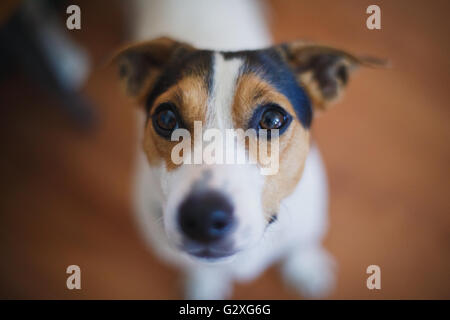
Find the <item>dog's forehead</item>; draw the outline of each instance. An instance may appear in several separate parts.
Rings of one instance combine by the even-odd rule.
[[[309,128],[312,118],[312,107],[304,89],[300,87],[293,73],[277,51],[273,48],[258,50],[228,52],[204,50],[197,50],[189,51],[182,48],[174,54],[157,81],[146,102],[147,110],[151,108],[156,98],[185,77],[195,77],[206,88],[208,96],[218,100],[216,95],[234,95],[234,87],[243,75],[252,74],[269,84],[288,99],[293,107],[298,119],[305,128]]]

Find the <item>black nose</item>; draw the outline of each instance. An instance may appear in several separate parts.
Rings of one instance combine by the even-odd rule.
[[[179,226],[184,234],[191,239],[204,243],[210,243],[224,238],[232,231],[234,224],[233,211],[233,207],[225,197],[221,193],[214,191],[210,191],[197,194],[193,194],[187,197],[181,204],[179,208]]]

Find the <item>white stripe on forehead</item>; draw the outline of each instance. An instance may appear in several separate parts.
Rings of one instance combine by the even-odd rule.
[[[240,69],[243,63],[242,59],[236,58],[226,60],[221,53],[214,53],[212,90],[208,102],[208,106],[206,116],[206,128],[213,128],[222,129],[233,128],[232,113],[232,105],[236,88],[236,84]]]

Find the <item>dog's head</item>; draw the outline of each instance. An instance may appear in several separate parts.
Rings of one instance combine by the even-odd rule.
[[[147,114],[143,145],[150,166],[157,175],[155,188],[148,193],[161,189],[162,224],[169,242],[184,252],[199,259],[218,260],[246,249],[258,242],[269,224],[275,222],[281,201],[291,193],[300,180],[309,148],[309,131],[314,112],[325,109],[340,96],[352,72],[362,61],[348,53],[328,47],[301,42],[280,45],[257,51],[219,52],[196,49],[189,45],[165,37],[128,47],[117,54],[120,76],[129,95],[136,99]],[[246,142],[224,149],[225,154],[242,149],[254,162],[241,164],[199,163],[195,164],[175,163],[173,159],[173,149],[179,147],[179,141],[172,141],[174,132],[181,129],[190,134],[187,145],[198,145],[205,137],[207,129],[223,130],[238,129],[253,129],[256,133],[267,130],[265,139],[257,134],[247,136]],[[270,154],[274,152],[276,142],[279,156],[276,174],[262,175],[260,169],[266,165],[260,156],[249,144],[263,139]],[[191,158],[191,153],[185,149],[181,152],[183,159]],[[196,123],[203,125],[199,133],[195,131]]]

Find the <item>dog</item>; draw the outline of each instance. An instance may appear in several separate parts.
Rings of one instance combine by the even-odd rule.
[[[311,141],[310,130],[314,115],[328,109],[342,94],[351,76],[358,66],[376,64],[376,60],[358,57],[339,49],[303,41],[296,41],[259,49],[231,51],[206,50],[169,37],[158,38],[130,45],[118,51],[115,60],[119,66],[119,78],[127,93],[140,107],[140,141],[137,159],[134,196],[139,228],[147,241],[163,260],[177,267],[184,276],[184,297],[188,299],[223,299],[231,296],[233,281],[249,281],[254,279],[273,263],[279,261],[282,280],[305,297],[324,297],[334,287],[336,266],[334,260],[321,244],[327,229],[327,185],[325,171],[318,148]],[[176,142],[170,139],[176,129],[183,128],[193,134],[195,120],[200,122],[204,129],[255,129],[278,130],[279,135],[267,140],[269,147],[276,141],[279,145],[279,168],[276,174],[265,176],[260,174],[261,162],[246,165],[190,164],[174,164],[171,155]],[[239,146],[248,154],[248,144]],[[202,138],[194,135],[193,143]]]

